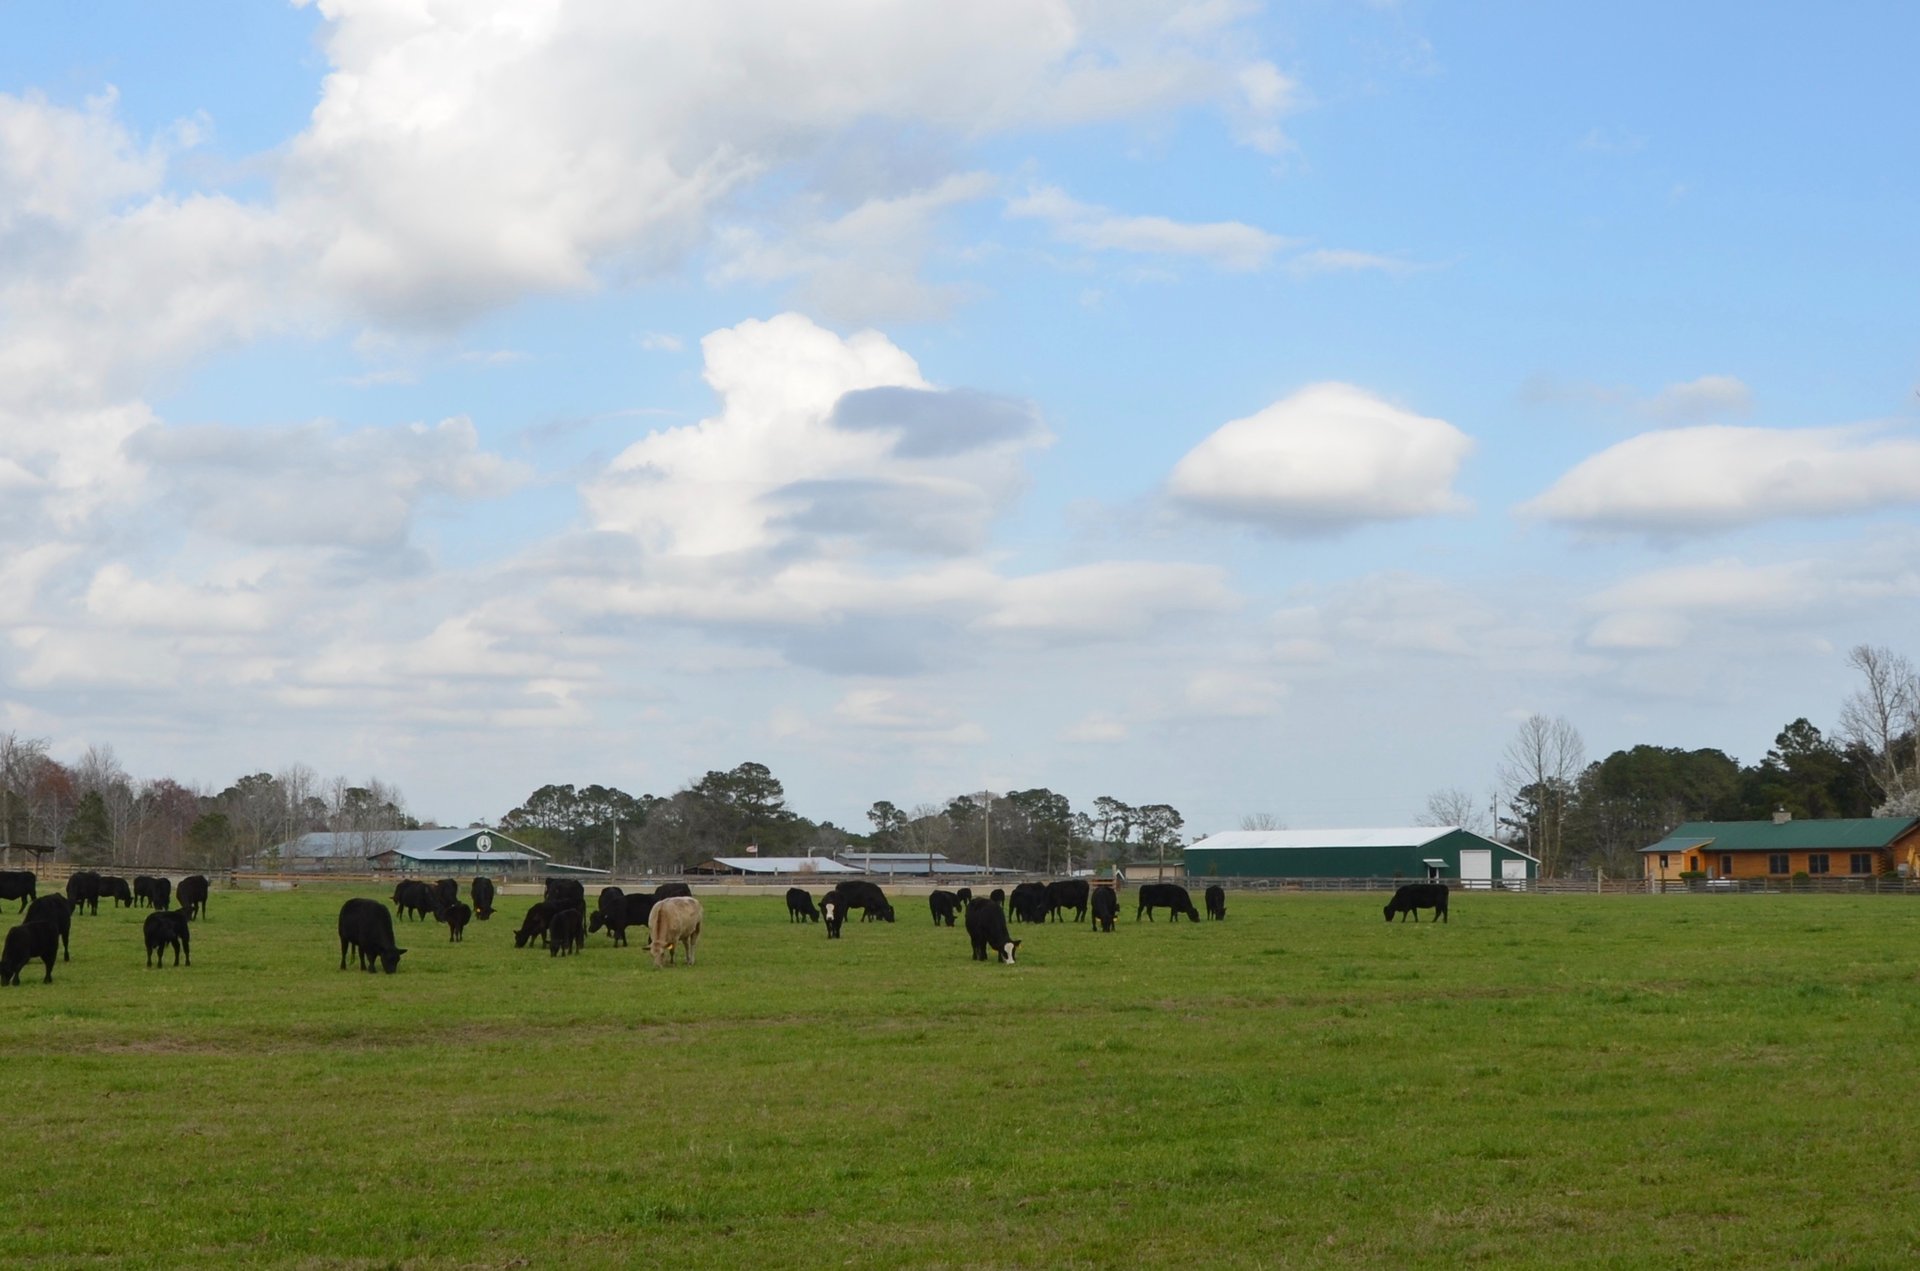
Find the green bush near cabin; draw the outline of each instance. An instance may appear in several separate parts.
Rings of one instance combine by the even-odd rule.
[[[902,898],[897,925],[849,923],[843,941],[788,922],[781,898],[710,898],[699,966],[655,972],[640,945],[615,950],[598,934],[577,959],[511,947],[522,897],[453,946],[437,924],[399,924],[407,953],[396,976],[339,971],[333,919],[346,892],[308,886],[292,893],[215,892],[187,968],[144,969],[138,910],[75,919],[72,962],[0,994],[9,1184],[6,1260],[50,1265],[545,1266],[1452,1266],[1901,1265],[1917,1257],[1920,1117],[1906,1091],[1920,1037],[1920,909],[1910,897],[1783,895],[1551,896],[1456,892],[1449,925],[1381,923],[1379,895],[1233,895],[1227,923],[1122,922],[1113,936],[1066,924],[1023,928],[1020,966],[972,963],[963,930],[931,927],[921,900]]]

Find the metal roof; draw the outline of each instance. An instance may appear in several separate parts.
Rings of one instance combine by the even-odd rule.
[[[766,874],[856,874],[862,871],[843,863],[822,857],[763,857],[757,856],[715,857],[708,862],[745,873]]]
[[[283,858],[326,858],[376,856],[392,852],[411,860],[484,860],[489,859],[547,861],[549,855],[489,828],[466,827],[345,833],[315,832],[279,846],[277,850]],[[489,845],[489,850],[450,850],[454,844],[484,838]]]
[[[1886,849],[1920,823],[1920,818],[1902,817],[1770,821],[1688,822],[1675,827],[1663,840],[1640,850],[1644,852],[1674,852],[1709,846],[1719,852],[1821,850]]]
[[[948,858],[944,853],[934,852],[872,852],[853,850],[844,850],[839,854],[842,859],[850,859],[888,861],[944,861]]]
[[[1454,833],[1459,827],[1419,826],[1383,828],[1260,831],[1232,831],[1210,835],[1191,845],[1188,849],[1256,849],[1279,850],[1341,848],[1422,848],[1435,840]]]

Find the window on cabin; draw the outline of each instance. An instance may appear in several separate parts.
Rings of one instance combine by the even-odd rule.
[[[1813,853],[1808,856],[1807,873],[1815,875],[1826,874],[1830,872],[1829,863],[1829,855],[1825,853]]]
[[[1778,853],[1769,855],[1769,873],[1775,875],[1787,875],[1790,871],[1790,859],[1788,855],[1783,853]]]
[[[1872,873],[1873,861],[1872,855],[1868,853],[1853,853],[1850,858],[1850,873],[1857,875],[1863,875]]]
[[[1658,863],[1660,870],[1664,872],[1669,869],[1669,854],[1659,854]]]
[[[1723,854],[1720,859],[1720,873],[1722,877],[1732,877],[1733,873],[1733,863],[1734,857],[1730,854]]]

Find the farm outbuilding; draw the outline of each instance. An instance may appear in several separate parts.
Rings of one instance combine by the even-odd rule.
[[[347,833],[313,832],[275,848],[272,854],[281,868],[299,872],[372,869],[428,873],[472,874],[540,871],[591,872],[553,864],[547,854],[489,828],[472,827]]]
[[[1185,849],[1186,873],[1192,878],[1263,877],[1313,879],[1351,878],[1455,881],[1468,888],[1504,887],[1522,890],[1539,875],[1537,858],[1461,827],[1422,827],[1224,832],[1203,838]]]

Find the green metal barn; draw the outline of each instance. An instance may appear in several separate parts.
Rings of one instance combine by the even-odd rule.
[[[1459,827],[1425,827],[1225,832],[1209,836],[1185,848],[1185,865],[1190,878],[1247,877],[1443,880],[1466,887],[1523,889],[1538,876],[1538,861],[1529,854]]]

